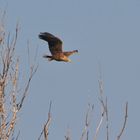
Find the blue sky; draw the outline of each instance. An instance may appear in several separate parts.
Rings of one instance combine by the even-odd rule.
[[[120,129],[124,115],[124,105],[127,100],[129,104],[129,113],[127,126],[122,138],[122,139],[127,140],[137,139],[139,135],[138,131],[139,127],[138,121],[140,117],[140,112],[138,108],[140,95],[140,73],[140,4],[140,0],[69,0],[71,1],[63,0],[26,0],[22,1],[18,0],[0,0],[0,10],[6,9],[7,13],[6,19],[7,31],[14,32],[14,29],[17,22],[20,22],[20,31],[17,46],[17,52],[21,57],[21,67],[28,66],[26,56],[27,58],[27,42],[29,39],[31,57],[34,56],[36,48],[38,47],[37,62],[39,65],[38,71],[33,79],[30,90],[30,94],[25,102],[24,107],[19,117],[19,125],[21,132],[20,139],[37,139],[40,134],[43,124],[47,119],[47,114],[50,100],[52,100],[52,123],[50,129],[49,139],[64,139],[68,126],[71,128],[72,139],[79,139],[81,135],[84,124],[85,114],[89,102],[95,105],[95,110],[93,120],[91,125],[90,138],[91,138],[99,118],[100,109],[98,97],[99,88],[98,84],[99,74],[99,65],[100,63],[104,85],[104,93],[108,98],[110,125],[110,139],[115,139]],[[67,63],[49,62],[42,57],[45,53],[49,54],[49,51],[46,43],[38,39],[38,34],[45,31],[50,32],[59,37],[63,40],[64,50],[71,50],[78,49],[79,53],[71,57],[73,63]],[[104,128],[102,128],[99,139],[103,139],[105,136]]]

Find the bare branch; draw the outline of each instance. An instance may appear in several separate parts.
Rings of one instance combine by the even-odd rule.
[[[104,101],[103,95],[104,91],[103,87],[103,83],[101,71],[101,65],[99,65],[99,81],[98,79],[99,85],[99,96],[100,96],[99,100],[101,103],[101,117],[96,129],[95,134],[93,140],[97,140],[97,137],[100,129],[103,122],[104,116],[106,112],[106,107]]]
[[[32,79],[38,68],[38,65],[37,67],[33,68],[35,67],[31,67],[31,71],[30,76],[28,80],[27,84],[23,93],[23,95],[21,99],[20,103],[17,104],[18,108],[18,110],[20,110],[22,106],[26,96],[27,96],[28,90],[30,86],[30,83]]]
[[[17,110],[13,110],[13,115],[9,126],[8,131],[6,135],[8,139],[9,139],[9,138],[11,134],[14,129],[15,124],[16,122],[17,114]]]
[[[101,117],[96,129],[96,130],[93,140],[97,140],[97,136],[99,132],[101,126],[103,122],[105,111],[106,110],[102,110],[101,115]]]
[[[117,135],[117,140],[121,140],[120,139],[123,133],[126,126],[126,124],[128,116],[128,102],[126,102],[125,109],[125,113],[124,122],[120,132],[118,136]]]
[[[16,139],[17,140],[18,140],[18,139],[20,135],[20,131],[19,131],[17,136]]]
[[[85,125],[81,136],[80,140],[83,140],[85,135],[87,134],[88,135],[88,128],[91,122],[92,115],[94,107],[94,105],[90,106],[92,105],[88,104],[88,109],[86,114]],[[87,137],[88,137],[89,136],[87,136]]]
[[[106,116],[106,134],[107,138],[106,136],[107,140],[109,140],[109,127],[108,114],[108,110],[107,97],[106,98],[105,102],[103,99],[99,99],[102,105],[104,112]]]
[[[106,137],[107,135],[107,140],[109,140],[109,122],[108,111],[108,107],[107,96],[106,99],[106,135],[107,133]]]
[[[3,11],[1,18],[0,16],[0,45],[4,43],[5,29],[4,24],[6,12],[4,9],[4,13]]]
[[[51,120],[51,106],[52,102],[50,102],[50,105],[48,114],[48,118],[47,122],[44,126],[44,134],[45,140],[48,140],[49,128]]]
[[[67,133],[65,137],[65,140],[71,140],[70,131],[70,129],[68,127]]]
[[[51,109],[52,101],[50,101],[50,103],[48,115],[48,119],[44,126],[43,130],[42,130],[40,135],[38,139],[39,140],[40,140],[43,133],[44,131],[44,136],[45,140],[48,140],[49,128],[51,121]]]

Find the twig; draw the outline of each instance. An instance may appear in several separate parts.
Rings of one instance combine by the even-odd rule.
[[[87,131],[87,135],[86,140],[89,140],[89,131]]]
[[[106,99],[106,135],[107,133],[106,137],[107,135],[107,140],[109,140],[109,125],[108,112],[108,107],[107,96]]]
[[[52,102],[50,102],[50,105],[48,114],[48,118],[47,122],[44,126],[44,134],[45,140],[48,140],[49,128],[51,120],[51,106]]]
[[[18,139],[20,135],[20,130],[17,135],[16,140],[18,140]]]
[[[95,134],[93,140],[97,140],[97,136],[98,134],[103,121],[104,117],[105,110],[104,109],[101,113],[101,118],[98,125],[97,126]]]
[[[97,140],[97,136],[99,132],[101,126],[103,122],[104,116],[104,115],[106,112],[106,107],[104,101],[103,95],[104,91],[103,87],[103,83],[101,70],[101,66],[99,63],[99,81],[98,79],[99,87],[99,96],[100,96],[99,100],[101,103],[101,117],[96,129],[95,134],[93,140]]]
[[[7,139],[8,137],[8,140],[11,134],[14,129],[14,128],[16,121],[17,115],[17,111],[16,109],[13,113],[12,119],[9,126],[8,131],[6,135]]]
[[[28,61],[30,68],[30,75],[27,83],[25,89],[23,93],[23,95],[20,102],[17,104],[18,108],[18,110],[20,110],[22,106],[26,96],[27,96],[28,91],[30,84],[31,81],[38,68],[38,64],[35,68],[35,65],[31,65],[30,62],[30,55],[29,44],[29,40],[27,44],[28,45],[27,49],[28,48],[27,52],[28,56]]]
[[[126,124],[128,116],[128,102],[126,102],[125,109],[125,113],[124,122],[120,132],[118,136],[117,135],[117,140],[120,140],[120,138],[122,135],[126,126]]]
[[[44,136],[45,140],[48,140],[49,128],[51,121],[51,109],[52,101],[50,101],[50,103],[48,115],[48,119],[45,125],[44,126],[43,130],[42,130],[40,135],[38,139],[39,140],[40,140],[43,133],[44,131]]]
[[[27,95],[30,84],[31,81],[33,77],[37,70],[38,66],[36,68],[32,67],[31,66],[31,70],[30,77],[29,78],[26,86],[22,97],[20,103],[17,104],[18,108],[18,110],[20,110],[22,106],[26,96]]]
[[[67,133],[65,137],[65,140],[71,140],[70,131],[70,129],[68,127]]]
[[[6,128],[7,120],[7,112],[6,107],[7,99],[5,98],[6,96],[5,89],[9,82],[11,82],[11,79],[9,80],[11,69],[12,71],[12,65],[14,65],[14,52],[16,45],[18,31],[18,27],[16,27],[16,34],[14,38],[14,43],[10,42],[10,35],[9,33],[7,42],[8,40],[6,47],[2,47],[1,48],[1,56],[2,66],[0,76],[0,116],[1,120],[0,137],[3,139],[9,139],[9,138],[11,134],[14,129],[14,127],[16,120],[16,115],[17,111],[16,110],[14,105],[13,108],[14,109],[12,113],[13,113],[10,121],[8,121],[8,128]],[[16,104],[14,98],[13,99],[13,103],[12,105]],[[14,88],[14,87],[15,86],[11,87]],[[16,72],[16,67],[15,70]],[[13,75],[15,76],[14,73]],[[2,45],[4,46],[4,44]]]
[[[85,135],[86,133],[88,138],[88,128],[91,122],[92,112],[93,114],[94,105],[91,106],[89,103],[88,109],[86,114],[85,125],[85,126],[82,133],[80,140],[83,140]]]

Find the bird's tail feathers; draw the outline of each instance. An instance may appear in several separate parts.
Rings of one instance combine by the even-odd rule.
[[[43,57],[48,59],[48,61],[52,61],[53,60],[52,56],[44,55]]]

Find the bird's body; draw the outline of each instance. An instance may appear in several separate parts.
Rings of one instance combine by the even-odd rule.
[[[51,34],[46,32],[42,33],[40,33],[39,36],[39,38],[48,42],[49,48],[50,51],[52,55],[50,56],[46,55],[42,56],[49,59],[49,61],[55,60],[58,61],[71,62],[71,61],[68,57],[73,54],[78,52],[78,50],[69,51],[65,52],[63,52],[62,47],[62,41],[58,38]]]

